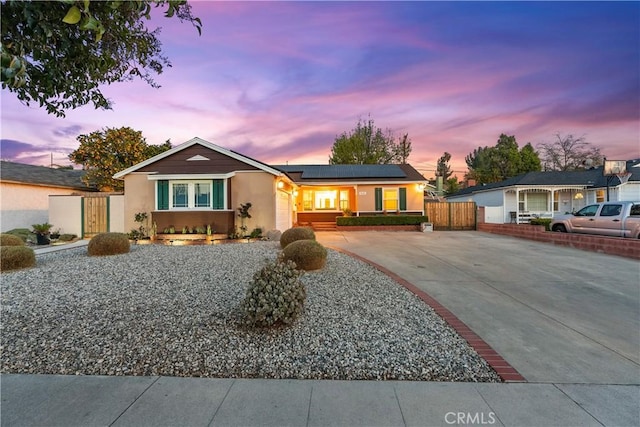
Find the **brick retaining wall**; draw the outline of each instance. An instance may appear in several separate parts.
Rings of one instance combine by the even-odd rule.
[[[477,230],[480,231],[510,236],[579,249],[626,257],[640,260],[640,239],[622,238],[569,233],[551,232],[547,232],[544,226],[523,224],[505,224],[477,223]]]

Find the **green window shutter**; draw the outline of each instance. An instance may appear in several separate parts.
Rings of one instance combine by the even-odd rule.
[[[169,210],[169,184],[168,180],[157,180],[157,205],[158,203],[157,210]]]
[[[224,183],[222,179],[214,179],[213,182],[213,196],[212,194],[213,209],[224,209]]]
[[[375,188],[375,210],[377,211],[381,211],[382,209],[382,188]]]
[[[400,189],[399,187],[399,206],[401,211],[406,211],[407,207],[407,198],[406,189],[405,187],[401,187]]]

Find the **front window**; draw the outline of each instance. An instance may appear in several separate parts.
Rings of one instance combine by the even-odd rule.
[[[170,181],[168,198],[170,202],[168,209],[223,209],[224,201],[223,188],[222,180],[196,181],[182,181]],[[219,193],[217,198],[214,196],[216,191]]]
[[[188,191],[188,183],[172,183],[172,194],[173,192],[172,201],[172,208],[189,208]]]
[[[519,192],[519,211],[531,211],[538,212],[547,211],[548,202],[547,193],[531,193]]]
[[[315,210],[336,210],[336,204],[337,192],[334,190],[329,190],[325,191],[315,191]]]
[[[302,191],[302,209],[305,211],[334,211],[343,210],[349,208],[349,190],[345,189],[337,189],[333,190],[329,189],[319,189],[315,190],[311,189],[307,189]]]
[[[605,190],[599,189],[601,190],[596,190],[596,202],[599,203],[604,202],[605,200]]]
[[[398,189],[383,189],[383,209],[387,211],[398,211]]]
[[[195,208],[207,208],[211,206],[211,185],[207,183],[194,183],[195,203]]]

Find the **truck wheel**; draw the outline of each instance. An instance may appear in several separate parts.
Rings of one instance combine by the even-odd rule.
[[[567,233],[566,227],[562,224],[555,224],[552,231],[559,232]]]

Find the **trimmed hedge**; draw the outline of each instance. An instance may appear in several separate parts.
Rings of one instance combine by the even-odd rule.
[[[418,225],[425,222],[429,222],[427,216],[407,215],[391,215],[387,216],[362,216],[340,217],[335,218],[338,226],[375,226],[398,225]]]
[[[0,271],[6,271],[32,267],[36,265],[35,252],[31,248],[24,246],[5,246],[0,248]]]
[[[24,246],[25,242],[23,241],[21,237],[11,234],[2,233],[1,235],[0,233],[0,246]]]
[[[88,245],[88,254],[91,256],[96,256],[113,255],[127,253],[130,251],[130,243],[127,234],[121,233],[103,233],[93,236]]]

